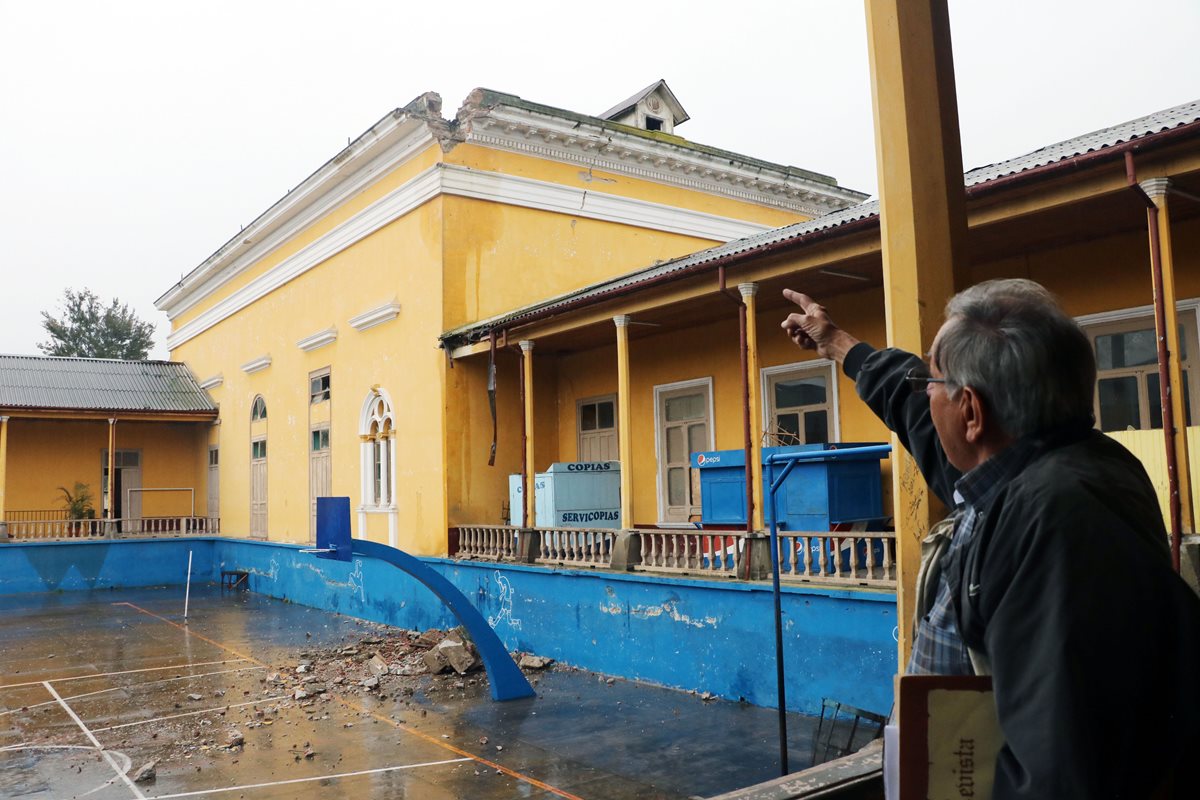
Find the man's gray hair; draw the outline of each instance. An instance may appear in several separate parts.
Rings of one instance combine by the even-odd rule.
[[[1044,432],[1092,418],[1096,368],[1091,343],[1075,321],[1063,312],[1053,295],[1036,282],[1023,279],[1006,279],[983,282],[955,295],[946,305],[946,321],[933,356],[946,381],[946,390],[953,399],[964,385],[979,391],[1003,431],[1013,438]]]

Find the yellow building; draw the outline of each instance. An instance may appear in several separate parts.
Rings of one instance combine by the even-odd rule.
[[[0,355],[0,528],[14,539],[217,531],[218,501],[209,475],[217,468],[217,454],[205,447],[218,416],[216,406],[181,363]]]
[[[543,471],[549,463],[594,459],[597,452],[622,454],[622,529],[661,527],[694,519],[701,505],[688,455],[698,450],[734,450],[784,442],[887,441],[887,431],[855,396],[853,384],[830,364],[794,347],[778,329],[788,310],[780,290],[793,287],[819,299],[842,326],[880,347],[886,344],[878,204],[868,203],[688,255],[444,332],[441,342],[451,355],[448,450],[461,456],[462,470],[448,473],[451,524],[495,522],[503,495],[502,475],[521,470],[521,427],[528,422],[529,472]],[[1097,424],[1143,457],[1167,505],[1146,197],[1158,203],[1162,262],[1175,303],[1180,344],[1169,343],[1181,363],[1184,389],[1176,413],[1191,425],[1200,398],[1198,324],[1200,305],[1200,103],[1194,102],[1051,146],[966,174],[969,258],[960,273],[962,286],[998,276],[1036,279],[1058,294],[1092,339],[1098,359]],[[499,356],[499,468],[487,467],[491,431],[485,384],[492,340],[505,344]],[[749,426],[745,425],[738,318],[743,301],[748,311]],[[1194,530],[1188,499],[1199,488],[1184,481],[1184,530]],[[1191,454],[1197,452],[1199,428],[1190,426]]]
[[[442,118],[440,97],[428,93],[388,115],[254,221],[158,300],[171,321],[171,356],[187,364],[220,406],[221,423],[208,436],[220,455],[220,508],[224,532],[287,541],[311,540],[316,496],[349,495],[356,510],[355,533],[423,554],[446,553],[448,528],[471,520],[501,521],[507,499],[507,474],[520,466],[518,434],[506,421],[499,432],[495,467],[486,466],[492,439],[484,356],[458,361],[436,347],[440,333],[492,320],[637,269],[855,205],[865,198],[827,176],[694,144],[674,133],[688,115],[662,80],[595,118],[482,89],[472,92],[453,119]],[[503,355],[499,402],[507,414],[516,392],[510,359]],[[556,431],[557,416],[546,416],[538,423]],[[554,375],[548,371],[535,376],[540,390]]]

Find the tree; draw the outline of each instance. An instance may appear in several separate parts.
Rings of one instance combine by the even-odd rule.
[[[97,295],[86,288],[80,291],[64,290],[63,315],[58,319],[46,311],[42,312],[42,325],[50,337],[50,341],[37,344],[45,355],[136,360],[145,359],[153,343],[154,325],[139,318],[127,305],[114,298],[108,306],[103,306]]]

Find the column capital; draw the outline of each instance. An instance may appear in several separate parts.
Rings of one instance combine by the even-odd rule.
[[[1148,196],[1156,202],[1160,199],[1165,197],[1172,183],[1171,178],[1160,177],[1147,179],[1140,181],[1139,185]]]
[[[519,347],[523,353],[530,353],[534,348],[534,341],[530,340],[519,340]]]
[[[624,328],[628,326],[631,319],[629,315],[617,315],[612,318],[614,323],[617,328]]]
[[[748,283],[740,283],[737,287],[741,295],[745,299],[750,299],[756,295],[759,287],[757,283],[750,282]]]
[[[117,418],[113,417],[115,418],[108,418],[108,422],[110,426],[112,426],[116,424],[117,420]]]
[[[10,416],[8,416],[0,415],[0,423],[5,423],[10,420]]]

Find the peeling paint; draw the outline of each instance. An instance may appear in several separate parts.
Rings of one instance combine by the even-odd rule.
[[[701,619],[695,619],[678,611],[676,601],[670,600],[660,605],[642,606],[632,606],[627,609],[616,603],[601,604],[599,608],[601,612],[616,616],[627,614],[646,619],[656,618],[667,614],[673,621],[697,628],[710,627],[717,628],[718,618],[714,617],[705,617]]]
[[[354,569],[348,576],[347,581],[343,582],[330,579],[325,574],[321,567],[309,560],[293,559],[292,567],[296,569],[308,570],[316,574],[326,586],[349,589],[352,594],[357,592],[361,601],[365,603],[365,590],[361,559],[354,559]],[[277,568],[272,558],[272,572]]]

